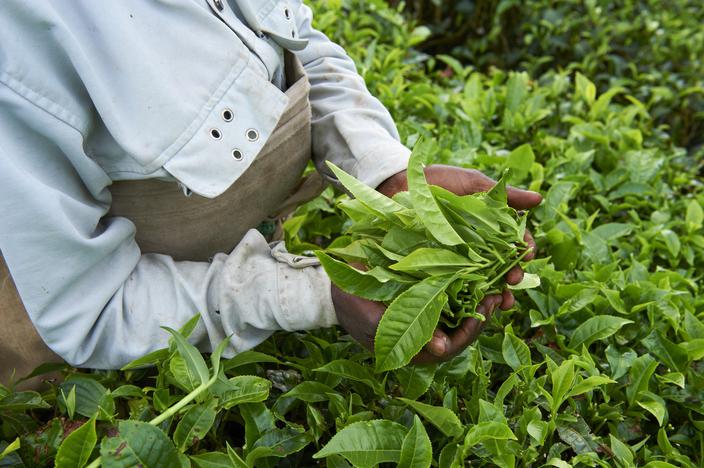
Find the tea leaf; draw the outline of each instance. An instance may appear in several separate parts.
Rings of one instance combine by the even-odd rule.
[[[317,459],[337,454],[341,455],[357,467],[370,468],[380,463],[388,462],[399,463],[402,444],[407,432],[402,425],[386,420],[374,420],[354,423],[344,428],[336,434],[332,438],[320,451],[312,456]]]
[[[430,468],[432,461],[432,449],[431,442],[425,429],[418,416],[415,416],[413,425],[405,437],[402,444],[400,458],[398,463],[398,467],[405,468]]]
[[[104,438],[101,443],[101,465],[108,468],[116,467],[139,466],[137,465],[159,468],[170,468],[181,466],[177,450],[163,431],[153,425],[139,421],[126,421],[119,421],[118,428],[119,433],[117,436]]]
[[[95,426],[95,419],[93,416],[80,427],[66,437],[59,448],[56,456],[55,463],[57,468],[70,467],[75,467],[79,468],[85,466],[90,458],[97,441],[97,436]]]
[[[376,368],[377,372],[395,369],[408,363],[411,359],[431,338],[440,315],[441,311],[448,299],[444,291],[454,278],[450,277],[429,277],[413,286],[398,296],[386,310],[378,326],[375,339]]]
[[[449,437],[457,437],[463,433],[463,426],[456,414],[448,408],[434,406],[404,398],[397,398],[402,401],[413,409],[429,422],[435,426],[444,434]]]
[[[431,192],[424,175],[424,162],[430,149],[430,143],[426,141],[418,141],[412,152],[407,172],[408,186],[414,208],[422,222],[434,237],[441,243],[450,246],[463,244],[464,242],[446,219],[440,207]]]

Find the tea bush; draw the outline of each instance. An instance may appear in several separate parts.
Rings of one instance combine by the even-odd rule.
[[[315,3],[317,25],[348,49],[372,92],[391,110],[406,145],[432,140],[435,161],[480,169],[495,177],[510,167],[510,182],[540,191],[546,199],[528,218],[540,255],[527,268],[541,277],[542,286],[517,294],[516,308],[493,316],[476,344],[445,364],[375,373],[372,356],[337,328],[307,333],[278,333],[256,349],[226,360],[204,358],[184,340],[194,323],[173,334],[171,347],[141,359],[156,366],[101,373],[64,369],[66,379],[40,394],[0,386],[0,466],[80,466],[98,459],[105,466],[321,466],[342,467],[397,463],[401,466],[599,466],[696,467],[704,465],[704,302],[701,283],[704,272],[704,190],[702,186],[702,149],[684,135],[702,118],[687,98],[701,92],[700,53],[684,60],[687,51],[702,51],[701,11],[687,1],[668,2],[679,7],[656,9],[656,2],[624,2],[617,18],[584,13],[609,10],[598,2],[498,2],[488,29],[501,27],[510,19],[523,25],[509,35],[521,37],[527,47],[518,51],[467,42],[462,50],[424,48],[436,25],[420,14],[376,0],[328,0]],[[328,189],[321,197],[300,208],[285,226],[290,250],[305,251],[328,245],[343,229],[346,223],[335,203],[345,197]],[[617,67],[591,46],[558,48],[554,43],[575,34],[601,44],[624,27],[630,52]],[[636,26],[646,13],[660,23],[648,35]],[[571,21],[543,21],[554,10]],[[691,109],[691,128],[673,123],[684,119]],[[528,12],[525,16],[509,16],[510,9]],[[431,27],[409,17],[412,12]]]

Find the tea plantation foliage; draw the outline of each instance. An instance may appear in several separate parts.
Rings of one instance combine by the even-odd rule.
[[[98,466],[152,466],[237,467],[350,466],[537,466],[698,467],[704,465],[704,270],[703,105],[704,9],[695,1],[634,1],[413,1],[393,7],[381,0],[322,0],[314,3],[317,25],[349,51],[372,92],[389,108],[408,147],[420,137],[434,142],[434,161],[481,169],[494,177],[511,167],[509,182],[543,192],[545,201],[529,215],[528,221],[540,253],[526,270],[542,277],[541,287],[517,293],[517,307],[493,316],[477,343],[446,364],[375,373],[371,356],[339,329],[277,334],[256,349],[227,360],[202,356],[183,339],[194,324],[172,334],[172,346],[142,359],[157,367],[103,373],[64,369],[66,380],[41,394],[0,386],[0,466]],[[342,196],[330,190],[297,211],[285,225],[289,249],[302,252],[326,245],[344,230],[345,221],[334,203]]]

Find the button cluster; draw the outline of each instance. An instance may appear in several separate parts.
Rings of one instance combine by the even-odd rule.
[[[256,142],[260,137],[258,130],[252,128],[246,129],[245,136],[249,142]],[[224,108],[221,112],[221,118],[226,123],[232,122],[234,119],[234,112],[228,108]],[[209,131],[210,137],[215,140],[221,140],[223,136],[222,131],[218,128],[211,128]],[[238,161],[242,160],[244,156],[243,152],[238,148],[234,148],[231,152],[233,158]]]

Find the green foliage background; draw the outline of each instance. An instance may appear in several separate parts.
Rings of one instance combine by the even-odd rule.
[[[67,380],[41,394],[0,387],[0,466],[80,465],[101,455],[104,466],[132,466],[137,458],[152,466],[363,466],[399,462],[401,466],[604,466],[695,467],[704,465],[704,300],[701,293],[704,272],[703,105],[704,9],[694,1],[485,1],[414,1],[392,6],[381,0],[323,0],[314,3],[317,26],[346,48],[372,91],[391,110],[405,143],[411,147],[420,135],[436,142],[435,161],[477,168],[495,176],[512,167],[512,183],[543,192],[546,200],[528,217],[539,247],[539,258],[527,269],[542,276],[542,287],[517,296],[518,306],[493,318],[476,344],[446,364],[374,374],[370,356],[339,329],[277,334],[255,350],[210,366],[182,340],[174,339],[171,347],[144,359],[157,368],[88,373],[65,369]],[[339,196],[330,190],[301,209],[285,224],[289,249],[303,251],[325,244],[342,231],[345,222],[333,205]]]

